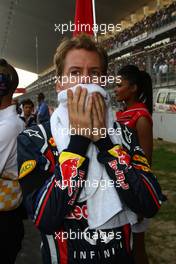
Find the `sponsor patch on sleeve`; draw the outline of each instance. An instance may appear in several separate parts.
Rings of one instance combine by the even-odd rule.
[[[62,180],[57,182],[57,186],[58,186],[63,190],[67,188],[68,188],[68,195],[71,196],[72,196],[74,187],[76,182],[77,182],[76,178],[78,175],[81,179],[84,175],[84,171],[77,170],[82,164],[85,159],[85,158],[77,154],[76,154],[69,152],[62,152],[59,158],[61,174]],[[74,186],[73,184],[74,182]]]
[[[22,165],[20,169],[19,178],[20,179],[29,174],[36,166],[36,161],[34,160],[29,160],[25,161]]]
[[[56,144],[53,137],[52,136],[49,140],[50,145],[54,147],[56,147]]]
[[[151,172],[151,169],[149,167],[138,164],[134,164],[133,166],[138,170],[141,170],[147,172]]]
[[[78,154],[73,153],[69,152],[62,152],[59,158],[59,162],[61,165],[65,163],[66,165],[66,163],[71,166],[72,164],[72,163],[76,162],[76,167],[79,168],[82,164],[84,161],[86,159]]]
[[[135,161],[138,161],[148,166],[149,168],[150,166],[146,158],[142,156],[135,154],[133,157],[134,162]]]
[[[120,164],[128,166],[130,162],[130,158],[131,159],[129,154],[127,154],[127,152],[123,150],[123,149],[120,145],[116,145],[116,146],[109,150],[108,152],[114,157],[118,158],[118,161]]]

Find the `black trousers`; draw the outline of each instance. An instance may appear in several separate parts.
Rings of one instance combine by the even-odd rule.
[[[12,211],[4,212],[0,212],[0,263],[5,264],[14,264],[18,253],[20,251],[21,247],[22,240],[24,236],[24,228],[22,219],[20,211],[20,209],[19,208]]]

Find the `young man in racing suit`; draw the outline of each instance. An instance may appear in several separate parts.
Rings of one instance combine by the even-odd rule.
[[[154,216],[160,207],[163,197],[158,183],[152,173],[142,150],[138,144],[135,136],[131,130],[122,126],[121,129],[123,146],[114,145],[108,135],[102,139],[100,134],[85,133],[87,128],[90,132],[94,128],[100,129],[105,127],[105,108],[103,98],[98,94],[93,94],[85,105],[87,93],[85,88],[78,87],[74,94],[68,89],[68,109],[70,125],[77,132],[70,137],[70,141],[67,148],[58,153],[52,137],[49,121],[26,130],[18,137],[18,149],[19,177],[23,193],[24,201],[29,214],[32,218],[36,227],[40,230],[42,238],[42,253],[43,263],[49,264],[54,263],[64,264],[79,263],[83,264],[108,263],[133,263],[131,245],[130,246],[131,237],[130,220],[121,225],[107,229],[89,229],[88,220],[87,202],[77,202],[83,186],[81,182],[86,179],[88,170],[89,160],[86,155],[91,141],[95,144],[98,150],[97,160],[105,167],[110,179],[114,182],[114,187],[124,205],[137,214],[149,218]],[[107,73],[107,57],[104,51],[87,36],[82,35],[70,40],[64,40],[58,48],[55,57],[56,72],[58,77],[64,76],[77,78],[77,84],[79,77],[83,77],[80,82],[84,84],[84,77],[100,76]],[[57,91],[67,89],[75,84],[68,79],[68,83],[57,81]],[[65,179],[68,183],[65,187],[63,183]],[[122,219],[125,212],[121,211]],[[118,180],[119,186],[115,184]]]

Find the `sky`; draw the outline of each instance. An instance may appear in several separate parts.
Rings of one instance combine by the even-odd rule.
[[[21,69],[15,68],[18,74],[19,78],[19,83],[18,88],[25,88],[30,84],[35,81],[38,77],[36,76],[38,75],[32,72],[26,71]],[[14,98],[21,95],[20,93],[15,93],[13,97]]]
[[[37,79],[37,74],[31,72],[16,68],[19,78],[19,83],[18,87],[20,88],[24,88],[26,87]]]

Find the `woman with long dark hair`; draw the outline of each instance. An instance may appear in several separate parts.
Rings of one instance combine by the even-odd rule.
[[[139,142],[145,153],[147,157],[149,162],[151,163],[152,155],[153,144],[152,123],[153,102],[152,85],[152,81],[150,76],[147,72],[139,70],[136,66],[132,65],[128,65],[119,70],[119,74],[121,77],[121,81],[115,90],[117,101],[125,103],[125,107],[123,111],[116,112],[116,117],[118,122],[122,123],[136,130],[138,136]]]
[[[139,70],[137,66],[131,65],[127,65],[121,69],[118,73],[121,77],[121,81],[115,90],[116,96],[118,102],[124,102],[125,106],[124,110],[116,113],[116,118],[118,122],[126,125],[131,128],[135,130],[137,134],[139,142],[144,151],[149,163],[151,164],[152,158],[153,145],[152,120],[153,103],[152,86],[152,81],[150,76],[147,72]],[[147,255],[145,249],[144,233],[148,226],[148,219],[140,219],[138,224],[134,225],[132,228],[134,240],[134,258],[136,264],[147,264],[148,262]]]

